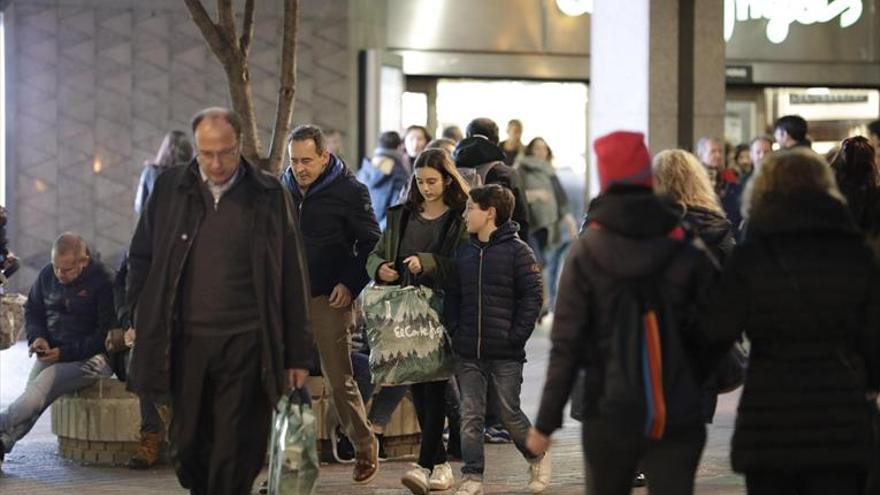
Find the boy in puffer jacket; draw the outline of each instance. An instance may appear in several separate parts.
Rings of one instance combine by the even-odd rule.
[[[457,359],[456,373],[461,391],[461,437],[464,479],[456,495],[482,495],[482,480],[484,468],[483,431],[488,389],[495,393],[502,422],[509,430],[514,443],[529,463],[530,479],[529,488],[532,493],[542,493],[550,481],[550,455],[535,456],[524,449],[530,422],[520,407],[520,392],[525,354],[525,344],[535,327],[542,305],[542,284],[541,271],[533,251],[518,236],[519,225],[510,220],[514,205],[514,198],[510,190],[494,184],[470,190],[466,214],[467,228],[471,238],[469,243],[460,249],[456,257],[458,282],[447,296],[447,323],[453,338],[453,349]]]

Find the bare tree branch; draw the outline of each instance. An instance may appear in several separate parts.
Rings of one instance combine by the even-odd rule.
[[[284,0],[282,53],[281,58],[280,85],[277,104],[275,122],[268,161],[264,168],[276,174],[280,173],[287,133],[289,129],[295,93],[296,81],[296,49],[299,15],[299,0]]]
[[[249,52],[253,38],[254,32],[254,15],[255,7],[254,0],[246,0],[243,19],[242,32],[239,42],[239,49],[242,56],[246,58],[249,56]]]
[[[239,56],[237,43],[233,4],[233,0],[217,0],[217,7],[219,20],[218,24],[219,30],[233,53]]]
[[[212,20],[202,4],[200,0],[184,0],[194,22],[199,29],[212,51],[225,66],[232,60],[229,60],[230,54],[224,43],[224,40],[217,25]]]

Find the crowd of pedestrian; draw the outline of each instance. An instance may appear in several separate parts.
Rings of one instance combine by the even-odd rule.
[[[288,136],[289,164],[279,178],[259,170],[241,155],[241,120],[228,109],[208,108],[192,119],[192,138],[177,130],[166,136],[155,159],[145,165],[136,196],[137,228],[116,279],[77,233],[64,233],[52,246],[51,259],[31,289],[25,316],[29,350],[38,357],[24,394],[0,414],[0,461],[56,398],[116,373],[141,399],[141,444],[129,466],[142,469],[157,463],[162,429],[167,429],[178,479],[193,494],[248,494],[265,461],[273,405],[289,390],[304,388],[309,373],[323,375],[335,418],[331,447],[337,460],[353,463],[352,481],[370,484],[385,457],[383,429],[403,396],[410,392],[421,431],[418,459],[400,480],[415,495],[456,488],[456,495],[482,495],[484,475],[513,466],[486,466],[483,442],[510,442],[523,455],[530,493],[542,493],[551,485],[551,435],[562,426],[564,407],[572,400],[582,423],[588,493],[620,495],[645,482],[651,494],[693,494],[695,476],[719,394],[743,385],[731,450],[732,469],[745,475],[748,494],[876,493],[878,484],[877,393],[880,388],[880,267],[876,259],[880,224],[880,121],[870,124],[868,135],[845,138],[829,161],[811,150],[807,122],[797,115],[779,118],[772,133],[726,150],[721,138],[703,137],[693,152],[674,148],[651,155],[640,132],[617,131],[594,141],[600,192],[583,213],[583,197],[543,136],[522,143],[523,122],[511,119],[504,142],[493,119],[476,118],[464,128],[447,127],[436,140],[423,125],[380,134],[373,156],[364,158],[357,174],[332,151],[329,138],[317,125],[298,125]],[[368,323],[360,316],[359,296],[368,285],[426,287],[443,297],[442,321],[453,357],[453,373],[403,384],[372,383],[369,345],[351,348]],[[540,408],[532,423],[519,401],[526,345],[542,316],[552,313],[551,352]],[[458,481],[448,461],[464,461]]]

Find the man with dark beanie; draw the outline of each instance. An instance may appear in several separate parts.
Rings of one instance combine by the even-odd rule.
[[[459,171],[472,187],[489,184],[497,184],[511,191],[514,195],[515,203],[512,218],[519,226],[519,236],[523,241],[528,242],[529,225],[528,220],[528,205],[521,179],[517,171],[505,164],[505,154],[499,146],[499,135],[497,123],[487,118],[476,118],[469,123],[466,129],[466,137],[457,144],[453,154],[453,158]]]
[[[126,296],[137,333],[128,380],[129,388],[142,395],[161,396],[170,393],[173,417],[169,431],[175,467],[180,484],[195,495],[249,494],[265,460],[273,405],[288,390],[304,386],[311,360],[312,338],[308,325],[308,278],[304,249],[291,197],[276,178],[256,168],[241,155],[241,121],[235,113],[223,108],[208,108],[195,116],[192,126],[198,156],[188,166],[172,168],[159,177],[138,224],[130,249]]]
[[[620,131],[598,138],[594,144],[602,193],[590,203],[586,232],[573,243],[562,273],[551,336],[552,347],[540,409],[526,446],[537,455],[547,450],[550,435],[562,425],[563,411],[579,371],[584,369],[583,403],[583,449],[586,460],[588,493],[630,493],[635,470],[640,466],[646,474],[650,494],[693,494],[694,477],[706,438],[700,384],[710,364],[697,362],[702,355],[696,345],[701,330],[692,317],[702,311],[715,274],[704,253],[690,242],[672,205],[652,191],[651,158],[641,133]]]

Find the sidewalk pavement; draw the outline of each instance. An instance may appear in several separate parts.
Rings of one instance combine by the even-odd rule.
[[[188,493],[179,486],[172,470],[167,466],[147,471],[134,471],[123,468],[87,467],[68,462],[58,455],[56,438],[50,432],[50,415],[46,412],[29,435],[23,439],[7,457],[0,475],[0,492],[4,495],[85,495],[110,494],[133,495],[175,495]],[[698,474],[696,493],[703,495],[731,495],[744,493],[743,479],[729,470],[728,453],[738,393],[720,397],[716,423],[711,426],[707,445]],[[354,486],[351,481],[351,465],[323,465],[316,494],[405,495],[410,493],[398,482],[411,461],[383,462],[378,478],[368,486]],[[546,494],[571,495],[584,493],[583,462],[581,452],[579,423],[569,419],[564,428],[554,436],[553,455],[553,482]],[[528,465],[512,445],[486,445],[486,494],[527,494]],[[523,409],[531,418],[537,411],[549,350],[545,327],[536,332],[527,349],[529,361],[525,366],[522,396]],[[0,353],[0,408],[5,408],[21,392],[32,362],[27,358],[26,347],[21,343]],[[458,478],[460,463],[453,463],[453,468]],[[639,495],[647,494],[646,489],[638,489],[633,492]]]

